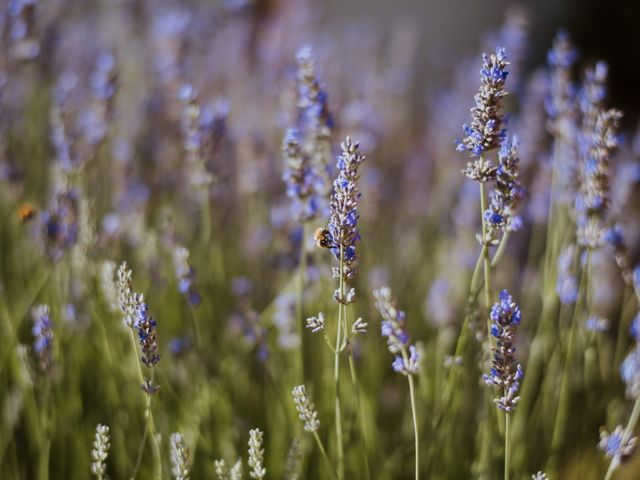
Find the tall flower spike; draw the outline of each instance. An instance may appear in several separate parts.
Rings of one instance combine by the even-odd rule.
[[[54,337],[50,311],[48,305],[37,305],[32,309],[33,322],[32,333],[34,337],[33,347],[33,351],[37,359],[40,369],[45,372],[48,371],[52,364],[53,340]]]
[[[532,480],[549,480],[548,476],[544,473],[540,471],[535,474],[531,476]]]
[[[293,388],[292,393],[300,419],[304,422],[304,429],[309,432],[317,432],[321,422],[318,419],[318,414],[313,403],[309,399],[304,385],[300,385]]]
[[[575,116],[575,87],[572,81],[572,69],[578,58],[578,52],[573,45],[566,31],[560,30],[555,37],[552,48],[547,55],[547,62],[550,68],[550,96],[546,104],[547,112],[550,118],[549,128],[553,133],[565,136],[574,134],[573,127],[565,122]]]
[[[521,321],[521,311],[506,289],[500,293],[500,301],[494,304],[490,313],[490,318],[492,322],[491,333],[497,339],[496,346],[492,347],[494,353],[490,373],[483,376],[486,385],[502,391],[502,396],[494,400],[499,408],[508,413],[512,412],[519,400],[518,393],[523,373],[521,365],[516,363],[515,356],[515,340],[517,328]]]
[[[381,326],[381,335],[386,338],[389,352],[395,356],[392,366],[395,371],[404,375],[412,375],[418,373],[420,366],[420,353],[414,345],[410,345],[408,333],[405,326],[405,312],[397,309],[395,304],[392,299],[391,291],[387,286],[373,291],[376,307],[379,311],[383,319]]]
[[[578,170],[578,162],[576,146],[578,127],[576,88],[572,79],[572,69],[578,58],[578,53],[566,32],[561,30],[557,34],[547,58],[547,62],[549,66],[549,96],[546,102],[546,108],[549,119],[548,128],[554,137],[554,152],[553,165],[557,182],[557,187],[553,193],[561,204],[572,206],[576,197]]]
[[[480,71],[481,77],[481,83],[479,91],[474,97],[476,106],[471,109],[472,120],[471,125],[466,124],[462,127],[466,137],[457,143],[457,151],[468,151],[472,157],[480,157],[486,152],[498,147],[505,135],[505,130],[503,126],[503,116],[501,110],[502,98],[508,93],[503,89],[508,75],[505,48],[496,48],[495,54],[488,56],[483,53],[483,65]],[[472,173],[478,175],[488,173],[479,171],[476,167],[475,172],[468,172],[467,175],[473,178]]]
[[[295,128],[290,128],[285,132],[282,147],[285,170],[283,174],[283,179],[286,183],[286,193],[293,201],[292,210],[296,220],[303,222],[315,218],[320,209],[321,201],[316,190],[318,179],[309,162],[309,157],[302,149],[302,139],[301,132]]]
[[[306,45],[297,50],[296,56],[298,67],[297,75],[298,83],[299,111],[298,123],[305,136],[306,143],[303,148],[309,154],[310,164],[314,174],[314,188],[319,196],[325,198],[330,192],[330,186],[329,176],[330,168],[329,163],[331,155],[331,135],[333,127],[333,119],[328,107],[328,96],[318,80],[313,52],[310,46]]]
[[[615,108],[599,113],[596,119],[595,128],[593,139],[588,148],[588,154],[583,164],[580,201],[582,205],[578,205],[578,242],[582,245],[594,248],[601,246],[604,239],[606,217],[610,203],[611,161],[613,155],[620,143],[620,138],[617,133],[622,113]]]
[[[144,295],[135,293],[132,288],[132,271],[129,267],[126,261],[118,267],[116,286],[118,290],[118,296],[121,309],[124,315],[125,324],[130,327],[133,327],[136,320],[137,312],[138,307],[144,302]]]
[[[262,448],[263,440],[263,432],[258,429],[252,429],[250,432],[248,456],[249,456],[248,463],[251,468],[250,477],[254,479],[260,480],[264,478],[266,474],[266,470],[263,465],[264,455],[264,449]]]
[[[109,427],[104,425],[98,424],[96,428],[94,443],[91,452],[92,461],[91,468],[91,472],[100,480],[102,480],[106,472],[106,462],[108,455],[108,451],[110,447],[109,438]]]
[[[499,231],[517,231],[521,225],[521,219],[515,213],[518,206],[524,195],[524,190],[520,183],[518,174],[519,170],[518,139],[514,135],[511,139],[507,138],[503,141],[498,157],[500,162],[496,172],[495,187],[491,195],[491,205],[484,213],[484,221],[488,226],[487,241],[492,242],[497,241]]]
[[[328,228],[332,243],[331,249],[338,262],[342,251],[343,259],[343,277],[345,281],[354,278],[357,272],[357,262],[356,243],[360,238],[358,226],[359,215],[358,210],[358,205],[361,194],[358,189],[357,182],[360,177],[359,168],[366,158],[358,149],[360,143],[352,141],[348,135],[341,145],[343,151],[337,160],[338,176],[334,182],[334,190],[330,206],[330,218]],[[334,277],[339,278],[339,269],[334,267]]]
[[[212,175],[207,171],[206,164],[206,160],[204,152],[204,141],[201,129],[201,110],[197,92],[192,85],[184,84],[180,90],[179,94],[182,105],[182,122],[183,144],[186,155],[186,164],[189,184],[197,189],[206,189],[212,183]]]
[[[190,452],[185,443],[183,435],[179,433],[172,433],[170,439],[170,456],[172,467],[172,472],[174,480],[189,480],[190,476]]]
[[[158,347],[156,327],[156,322],[149,314],[147,303],[143,303],[137,307],[137,318],[134,325],[137,331],[142,352],[141,362],[149,368],[153,368],[160,360],[160,356],[158,353]]]

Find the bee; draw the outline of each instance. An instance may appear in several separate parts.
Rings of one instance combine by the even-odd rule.
[[[26,202],[19,206],[17,211],[17,215],[22,222],[25,223],[31,219],[32,219],[36,211],[33,205],[27,202]]]
[[[316,245],[320,248],[333,248],[334,244],[332,236],[328,229],[320,227],[315,230],[313,237]]]

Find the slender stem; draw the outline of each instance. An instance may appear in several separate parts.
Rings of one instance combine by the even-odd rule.
[[[566,419],[568,412],[570,387],[569,389],[569,378],[573,348],[576,332],[576,327],[580,313],[581,295],[576,299],[576,303],[571,321],[568,344],[565,354],[565,358],[561,383],[558,409],[555,420],[551,446],[553,456],[552,461],[564,438]],[[582,292],[584,288],[588,292],[589,287],[588,282],[588,268],[584,268],[581,273],[578,292]],[[581,253],[579,249],[577,253],[578,265],[579,265]],[[586,253],[590,257],[590,250]],[[591,260],[587,260],[587,267],[590,261]]]
[[[411,405],[413,421],[415,448],[415,479],[419,480],[419,463],[420,465],[419,456],[419,438],[418,425],[416,405],[415,396],[413,375],[409,373],[408,377]]]
[[[49,467],[51,443],[51,400],[50,396],[51,388],[51,382],[47,372],[47,376],[44,380],[44,392],[42,400],[42,409],[43,415],[41,421],[41,427],[43,431],[44,445],[41,449],[41,453],[38,465],[38,476],[39,480],[49,480]]]
[[[306,251],[307,231],[307,221],[302,221],[302,234],[300,250],[300,254],[298,274],[298,282],[297,315],[296,330],[300,339],[298,372],[296,373],[302,380],[304,377],[304,351],[303,334],[305,321],[304,314],[304,295],[307,257]]]
[[[341,415],[339,374],[340,372],[340,354],[342,342],[342,336],[343,312],[342,303],[338,303],[338,319],[334,360],[334,374],[335,396],[335,420],[336,438],[337,460],[337,475],[339,480],[344,479],[344,463],[343,440]],[[339,277],[339,291],[341,298],[344,294],[344,284],[343,275],[344,271],[343,250],[343,246],[340,246]]]
[[[135,463],[133,472],[130,477],[131,480],[135,480],[140,466],[145,444],[148,434],[148,422],[145,421],[145,425],[142,439],[139,445],[138,452],[136,459],[136,463]]]
[[[483,248],[484,277],[485,303],[487,310],[491,307],[491,262],[488,248]],[[480,183],[481,218],[482,226],[482,236],[483,242],[486,240],[487,228],[483,217],[486,209],[485,188],[484,183]],[[489,331],[490,333],[490,320],[488,318]]]
[[[199,325],[196,314],[196,310],[191,304],[189,307],[191,311],[191,315],[194,327],[194,331],[196,344],[196,348],[199,353],[202,351],[201,346],[201,337]]]
[[[327,465],[328,469],[331,473],[331,477],[335,479],[335,473],[331,462],[329,459],[325,449],[316,431],[314,431],[313,434],[314,438],[323,458],[325,461]]]
[[[504,470],[504,476],[505,480],[509,480],[510,476],[509,470],[510,460],[510,447],[509,440],[510,434],[509,436],[510,430],[510,414],[507,412],[505,412],[505,447]]]
[[[370,468],[368,458],[368,442],[363,409],[362,406],[359,383],[355,366],[353,355],[350,347],[348,350],[348,356],[351,378],[354,388],[359,415],[364,452],[363,452],[365,463],[365,478],[370,479]],[[346,305],[345,310],[346,312]]]
[[[147,424],[145,430],[148,428],[151,434],[153,447],[154,461],[156,465],[156,479],[161,480],[162,478],[162,459],[154,422],[151,406],[151,396],[145,392],[146,397],[145,414],[145,421]],[[140,384],[141,387],[144,383],[144,378],[140,362],[137,357],[137,349],[135,337],[135,333],[133,327],[130,327],[131,338],[133,350],[135,355],[137,368]],[[147,436],[143,435],[143,443],[145,440]],[[153,370],[152,372],[152,382],[153,380]]]
[[[510,235],[510,233],[507,229],[503,234],[497,249],[494,254],[493,258],[491,260],[491,267],[495,267],[499,262],[503,255],[506,250],[506,246]]]

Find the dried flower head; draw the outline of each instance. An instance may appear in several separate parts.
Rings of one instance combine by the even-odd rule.
[[[185,443],[183,435],[179,433],[172,433],[170,439],[170,456],[172,467],[172,472],[174,480],[189,480],[190,476],[190,452]]]
[[[300,419],[304,422],[304,429],[309,432],[317,432],[320,425],[317,412],[314,405],[307,396],[306,390],[304,385],[300,385],[293,388],[292,393]]]
[[[264,449],[262,448],[263,440],[263,432],[258,429],[252,429],[250,432],[248,456],[249,456],[248,463],[251,468],[251,470],[249,474],[251,478],[259,480],[263,479],[266,474],[266,470],[263,465],[264,455]]]
[[[98,424],[96,428],[94,443],[93,448],[91,451],[92,462],[91,467],[91,472],[100,480],[103,478],[106,472],[106,462],[108,455],[108,451],[110,447],[109,439],[109,427],[104,425]]]
[[[137,316],[137,311],[139,307],[144,301],[144,295],[135,293],[132,288],[132,271],[129,267],[126,261],[118,267],[116,286],[118,290],[118,294],[120,307],[124,315],[125,324],[130,327],[133,327]]]
[[[317,317],[311,317],[307,318],[306,323],[307,328],[311,329],[312,333],[316,333],[324,330],[325,326],[325,319],[324,315],[321,311]]]

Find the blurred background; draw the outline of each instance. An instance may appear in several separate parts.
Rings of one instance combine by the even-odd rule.
[[[636,136],[640,98],[639,2],[556,1],[278,0],[175,1],[161,0],[2,0],[0,7],[0,283],[0,478],[87,478],[95,426],[103,422],[112,428],[112,451],[106,468],[112,478],[127,478],[140,458],[140,478],[152,478],[158,463],[169,472],[168,434],[181,430],[192,450],[193,478],[214,478],[213,458],[244,459],[249,428],[263,428],[269,478],[282,478],[299,446],[301,479],[324,479],[330,476],[311,440],[302,430],[290,394],[292,385],[304,381],[317,406],[329,455],[334,459],[332,356],[320,337],[302,329],[302,319],[322,311],[334,316],[332,255],[313,246],[312,231],[327,224],[326,211],[319,207],[304,221],[282,175],[291,167],[283,148],[284,133],[293,126],[302,130],[302,157],[316,158],[332,174],[342,138],[351,134],[368,156],[361,177],[360,259],[353,310],[370,322],[370,333],[353,342],[354,363],[361,378],[364,420],[371,443],[361,443],[359,400],[344,368],[348,478],[360,478],[368,457],[376,480],[413,478],[412,425],[405,378],[393,372],[371,291],[389,284],[407,314],[410,333],[424,354],[424,367],[417,378],[425,479],[501,478],[503,464],[501,425],[488,391],[479,379],[487,368],[485,316],[469,297],[469,286],[480,248],[476,236],[481,226],[478,187],[460,173],[469,157],[455,150],[479,84],[483,53],[505,45],[510,62],[505,103],[510,129],[520,135],[520,179],[527,193],[519,209],[523,230],[513,234],[493,278],[494,293],[508,287],[524,311],[516,355],[525,365],[522,401],[514,417],[512,469],[519,480],[547,467],[552,480],[600,480],[609,462],[596,447],[599,429],[626,423],[631,405],[617,368],[635,344],[628,331],[638,309],[629,270],[640,254],[640,137]],[[603,58],[609,65],[609,79],[597,106],[623,109],[623,142],[611,166],[611,206],[606,226],[621,225],[628,252],[599,248],[589,275],[598,279],[565,304],[560,286],[576,283],[586,269],[575,245],[577,142],[587,69]],[[161,361],[154,372],[160,391],[153,399],[153,413],[164,440],[161,460],[154,457],[147,438],[137,350],[132,349],[114,289],[115,269],[126,259],[133,271],[133,290],[143,293],[157,322]],[[43,363],[33,323],[41,303],[49,304],[54,330],[51,357]],[[554,88],[567,95],[573,131],[568,140],[555,128]],[[552,46],[573,58],[567,37],[554,38],[563,27],[582,55],[565,69],[546,62]],[[620,473],[619,479],[637,479],[638,460]]]

